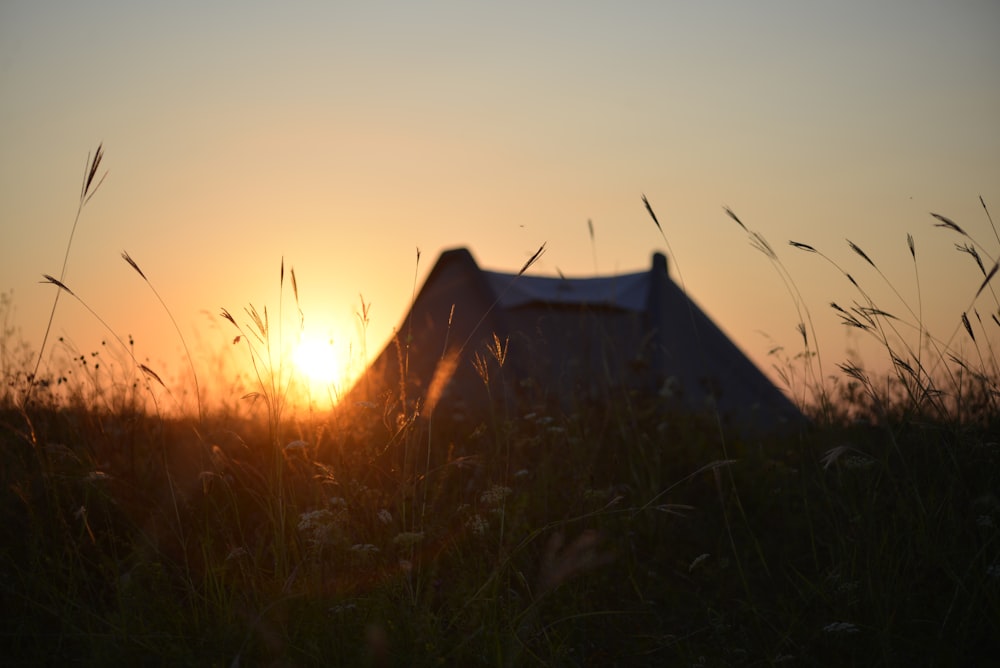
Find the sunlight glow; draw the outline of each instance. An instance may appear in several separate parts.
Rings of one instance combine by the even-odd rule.
[[[293,358],[296,368],[313,387],[323,387],[335,384],[341,381],[342,369],[334,349],[332,339],[314,338],[304,337],[302,341],[298,344],[293,354]]]

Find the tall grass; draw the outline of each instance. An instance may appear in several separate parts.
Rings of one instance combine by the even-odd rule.
[[[82,374],[59,395],[57,378],[32,371],[12,326],[3,326],[3,370],[10,388],[0,409],[0,571],[5,659],[15,664],[156,665],[982,665],[1000,650],[994,627],[1000,616],[1000,461],[991,316],[975,304],[991,292],[993,255],[951,220],[933,219],[963,240],[962,252],[982,261],[983,281],[966,289],[971,303],[953,335],[930,333],[921,303],[891,306],[875,303],[865,275],[800,241],[793,250],[813,253],[844,276],[852,297],[833,310],[851,326],[873,337],[892,363],[886,380],[844,362],[839,386],[814,387],[824,376],[809,311],[773,246],[731,214],[784,279],[804,342],[796,396],[816,398],[816,421],[801,433],[751,436],[726,431],[713,416],[676,413],[655,397],[622,396],[610,407],[570,400],[568,410],[526,411],[511,397],[492,396],[492,413],[464,422],[444,409],[435,383],[398,405],[379,397],[325,414],[294,411],[294,370],[285,358],[284,296],[275,319],[267,307],[222,312],[257,383],[242,412],[221,410],[222,401],[198,401],[197,416],[128,408],[120,401],[94,406],[89,382],[130,383],[128,375]],[[488,396],[513,349],[499,336],[474,358]],[[277,283],[283,296],[288,276],[295,306],[287,314],[301,326],[297,279],[282,261]],[[876,257],[848,241],[849,258],[882,282]],[[960,356],[954,336],[969,337],[974,355]],[[441,354],[442,379],[456,362]],[[58,291],[73,295],[62,278],[51,278]],[[916,268],[919,255],[911,239],[906,246]]]

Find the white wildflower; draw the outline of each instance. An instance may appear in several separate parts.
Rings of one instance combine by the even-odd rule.
[[[850,593],[856,591],[860,585],[860,581],[849,581],[841,583],[837,588],[837,591],[843,593]]]
[[[392,514],[386,509],[380,509],[377,514],[377,518],[382,524],[387,525],[391,524],[393,520]]]
[[[486,505],[493,506],[497,506],[501,504],[507,496],[511,494],[512,492],[511,488],[499,485],[494,485],[482,493],[480,497],[480,502]]]
[[[298,528],[308,542],[314,545],[322,545],[332,543],[339,537],[342,528],[347,524],[348,516],[345,508],[334,511],[327,509],[321,509],[300,514]]]
[[[360,554],[370,554],[377,553],[380,551],[375,545],[371,544],[356,544],[351,547],[351,551]]]
[[[331,523],[333,519],[333,514],[330,510],[324,509],[306,512],[301,514],[299,519],[298,528],[301,531],[309,531],[318,526]]]
[[[828,469],[835,464],[843,457],[847,456],[845,460],[845,465],[849,468],[864,468],[875,462],[869,455],[849,445],[840,445],[828,450],[820,460],[823,465],[824,470]]]
[[[859,629],[853,623],[845,622],[833,622],[823,627],[823,632],[831,634],[849,634],[858,633]]]
[[[249,554],[245,547],[239,546],[241,547],[236,547],[230,550],[225,559],[227,561],[237,560],[247,556]]]
[[[488,520],[480,515],[477,514],[470,517],[466,520],[465,525],[473,534],[481,537],[485,535],[489,528],[489,524]]]
[[[846,458],[844,464],[845,468],[859,470],[869,468],[875,464],[875,460],[867,457],[854,455]]]
[[[396,546],[404,548],[410,547],[422,541],[424,538],[423,532],[403,532],[398,534],[393,538],[393,542]]]

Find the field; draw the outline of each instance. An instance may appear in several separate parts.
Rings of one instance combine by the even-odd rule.
[[[4,662],[8,665],[421,666],[715,666],[986,665],[1000,650],[1000,432],[994,358],[983,343],[974,362],[931,344],[928,354],[946,362],[933,378],[912,350],[891,348],[895,369],[880,380],[845,362],[833,387],[805,372],[818,362],[810,348],[786,363],[813,379],[807,427],[746,435],[720,427],[716,415],[670,412],[658,398],[628,395],[601,407],[577,402],[572,410],[532,411],[500,401],[483,421],[421,416],[410,405],[384,400],[321,413],[294,409],[280,362],[268,363],[268,324],[250,315],[230,320],[258,366],[255,401],[200,401],[187,415],[170,414],[152,402],[161,379],[137,363],[98,388],[91,356],[79,355],[73,376],[39,376],[35,359],[47,342],[28,346],[4,330],[4,385],[0,410],[0,587]],[[842,311],[854,327],[878,337],[889,316],[865,301]],[[987,341],[988,317],[964,322],[971,340]],[[80,202],[98,186],[99,151]],[[758,250],[776,260],[766,240],[747,229]],[[980,293],[995,273],[984,267]]]

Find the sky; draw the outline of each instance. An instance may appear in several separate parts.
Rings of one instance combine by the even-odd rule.
[[[872,369],[885,364],[885,352],[842,324],[829,302],[847,305],[861,298],[838,268],[821,257],[791,248],[788,240],[811,244],[853,275],[880,306],[949,339],[972,302],[983,275],[953,244],[971,241],[934,225],[933,212],[945,215],[970,234],[988,264],[1000,254],[1000,243],[979,198],[1000,218],[1000,5],[993,0],[922,1],[510,2],[58,2],[5,0],[0,9],[0,289],[13,297],[13,322],[37,351],[56,289],[40,277],[60,274],[88,155],[103,144],[106,179],[82,212],[64,280],[86,305],[61,298],[52,330],[82,352],[98,348],[109,332],[134,339],[138,357],[168,375],[184,370],[184,348],[169,316],[145,282],[120,257],[127,250],[165,302],[201,365],[232,349],[233,327],[217,317],[222,307],[240,317],[246,304],[294,313],[286,279],[284,303],[279,300],[280,263],[295,269],[305,330],[329,342],[360,371],[359,350],[375,355],[402,320],[410,300],[443,249],[467,245],[482,267],[515,271],[545,242],[546,251],[531,272],[580,276],[647,269],[656,250],[669,253],[672,276],[763,369],[772,366],[776,344],[792,354],[802,349],[795,303],[779,272],[722,208],[727,206],[771,244],[807,307],[827,373],[856,350]],[[645,193],[663,225],[664,240],[642,206]],[[873,260],[882,276],[848,248],[852,240]],[[367,328],[359,328],[360,299],[370,306]],[[997,302],[981,297],[975,307],[993,313]],[[917,271],[907,247],[907,233],[914,237]]]

